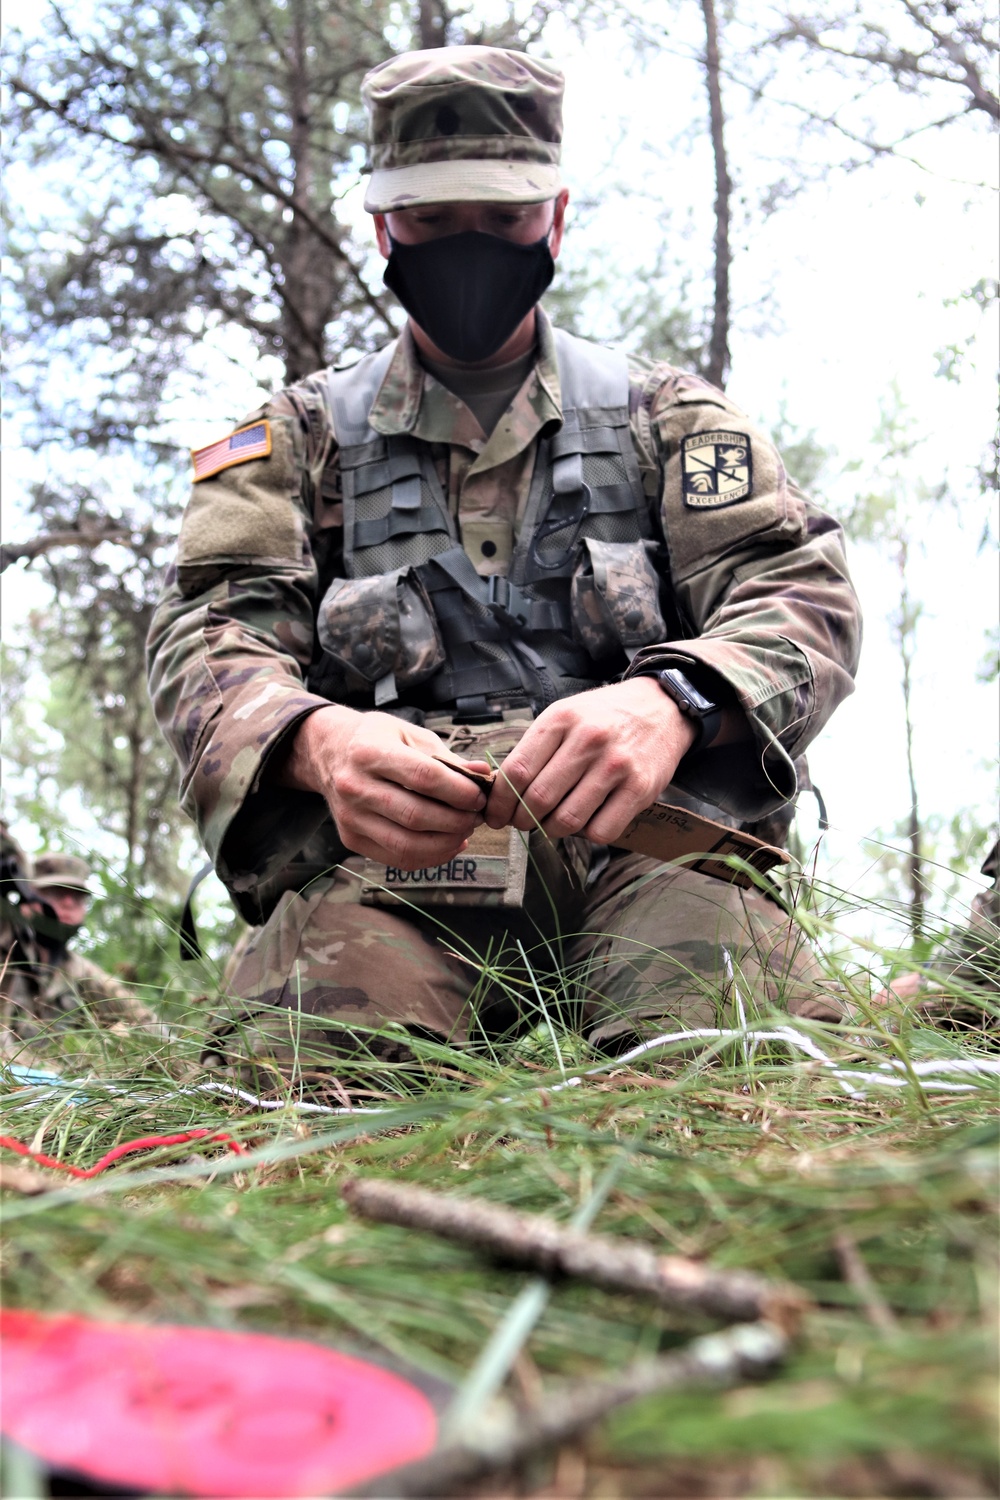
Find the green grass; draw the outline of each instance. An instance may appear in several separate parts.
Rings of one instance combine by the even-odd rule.
[[[815,1301],[792,1359],[772,1381],[715,1394],[691,1391],[634,1404],[557,1461],[556,1478],[543,1466],[529,1480],[553,1495],[984,1495],[996,1493],[996,1078],[963,1093],[939,1093],[915,1083],[851,1097],[816,1065],[768,1043],[748,1062],[732,1044],[616,1066],[564,1090],[549,1029],[472,1054],[421,1046],[421,1070],[373,1069],[366,1083],[386,1114],[349,1118],[260,1110],[211,1094],[177,1092],[200,1081],[196,1053],[204,1011],[182,1014],[172,1041],[81,1032],[61,1064],[66,1074],[89,1079],[74,1092],[5,1090],[3,1130],[85,1166],[126,1138],[201,1126],[231,1130],[252,1150],[246,1161],[189,1145],[129,1159],[101,1178],[34,1198],[4,1194],[4,1304],[279,1332],[376,1352],[458,1387],[528,1277],[419,1232],[362,1223],[345,1212],[338,1187],[350,1172],[379,1174],[569,1219],[587,1202],[611,1162],[618,1172],[595,1222],[596,1230],[638,1237],[662,1249],[800,1282]],[[572,1377],[612,1373],[638,1356],[674,1347],[705,1327],[644,1302],[559,1282],[507,1381],[506,1396],[519,1404]],[[893,1031],[876,1019],[812,1034],[848,1067],[940,1056],[994,1057],[987,1034],[943,1032],[905,1020]],[[849,1234],[894,1324],[882,1332],[845,1274],[836,1240]],[[555,1038],[571,1072],[596,1064],[575,1037]]]

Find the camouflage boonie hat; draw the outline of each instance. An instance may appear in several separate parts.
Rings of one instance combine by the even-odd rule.
[[[371,116],[370,177],[364,207],[373,214],[445,201],[536,203],[553,198],[560,190],[559,162],[562,133],[561,107],[564,81],[561,72],[520,52],[482,46],[459,46],[406,53],[369,71],[362,83],[362,95]]]
[[[71,855],[54,853],[39,855],[34,861],[31,883],[36,889],[53,888],[78,889],[85,894],[91,894],[87,884],[91,874],[90,866],[81,857]]]

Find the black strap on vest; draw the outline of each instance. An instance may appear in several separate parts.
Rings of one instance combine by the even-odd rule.
[[[200,959],[203,955],[194,918],[193,907],[194,894],[201,883],[214,869],[213,861],[207,861],[196,873],[190,881],[178,930],[179,946],[179,956],[182,961],[192,961]]]
[[[537,714],[560,695],[545,662],[524,638],[526,631],[557,628],[558,608],[532,599],[500,577],[481,578],[463,549],[456,547],[439,554],[417,570],[433,602],[448,662],[424,687],[437,706],[452,706],[461,717],[488,717],[499,701],[515,707],[531,705]]]
[[[569,611],[555,601],[534,598],[501,575],[481,576],[463,548],[455,547],[437,555],[419,571],[426,578],[436,568],[443,570],[463,595],[488,612],[497,621],[514,631],[568,630],[570,626]]]

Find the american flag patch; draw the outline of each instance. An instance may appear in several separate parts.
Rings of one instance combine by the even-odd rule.
[[[269,456],[272,450],[270,422],[265,419],[237,430],[216,443],[192,452],[195,482],[205,479],[227,468],[250,460]]]

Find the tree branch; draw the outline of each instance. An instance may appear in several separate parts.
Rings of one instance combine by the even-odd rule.
[[[824,39],[821,33],[822,25],[800,16],[788,16],[786,28],[767,39],[771,44],[780,46],[788,41],[798,41],[815,51],[847,61],[884,69],[896,79],[905,78],[945,84],[966,89],[969,96],[968,109],[983,112],[994,120],[1000,120],[1000,99],[989,91],[975,62],[958,42],[940,31],[912,0],[900,0],[913,22],[933,41],[933,45],[923,52],[909,52],[901,47],[891,47],[885,37],[871,44],[839,45]],[[947,69],[947,64],[961,71],[961,79]],[[989,51],[986,38],[978,39]]]
[[[38,557],[43,556],[56,549],[69,546],[92,551],[103,542],[128,542],[132,536],[130,529],[111,526],[80,526],[43,534],[22,544],[3,544],[0,548],[0,573],[15,562],[26,560],[29,564]]]
[[[718,1269],[676,1256],[661,1256],[649,1246],[631,1240],[590,1234],[562,1226],[545,1217],[519,1213],[477,1198],[451,1196],[384,1179],[354,1177],[342,1185],[342,1196],[353,1211],[370,1219],[428,1231],[470,1245],[545,1274],[575,1276],[608,1290],[648,1296],[659,1304],[688,1312],[698,1311],[737,1322],[766,1318],[791,1333],[797,1328],[808,1301],[796,1286],[769,1282],[747,1271]]]
[[[220,158],[207,151],[185,146],[169,137],[162,136],[149,118],[137,117],[139,135],[129,140],[122,140],[108,131],[68,115],[65,108],[46,98],[18,75],[10,80],[11,91],[24,94],[40,111],[57,118],[78,136],[95,138],[114,148],[127,151],[136,159],[149,155],[178,168],[178,162],[205,167],[224,166],[235,174],[245,177],[299,216],[320,241],[346,266],[355,280],[363,301],[380,319],[389,333],[396,332],[382,299],[369,290],[358,267],[336,237],[311,211],[295,201],[294,190],[288,191],[269,173],[263,172],[257,164]],[[204,191],[202,183],[194,179],[200,191]],[[226,216],[236,219],[230,211]]]

